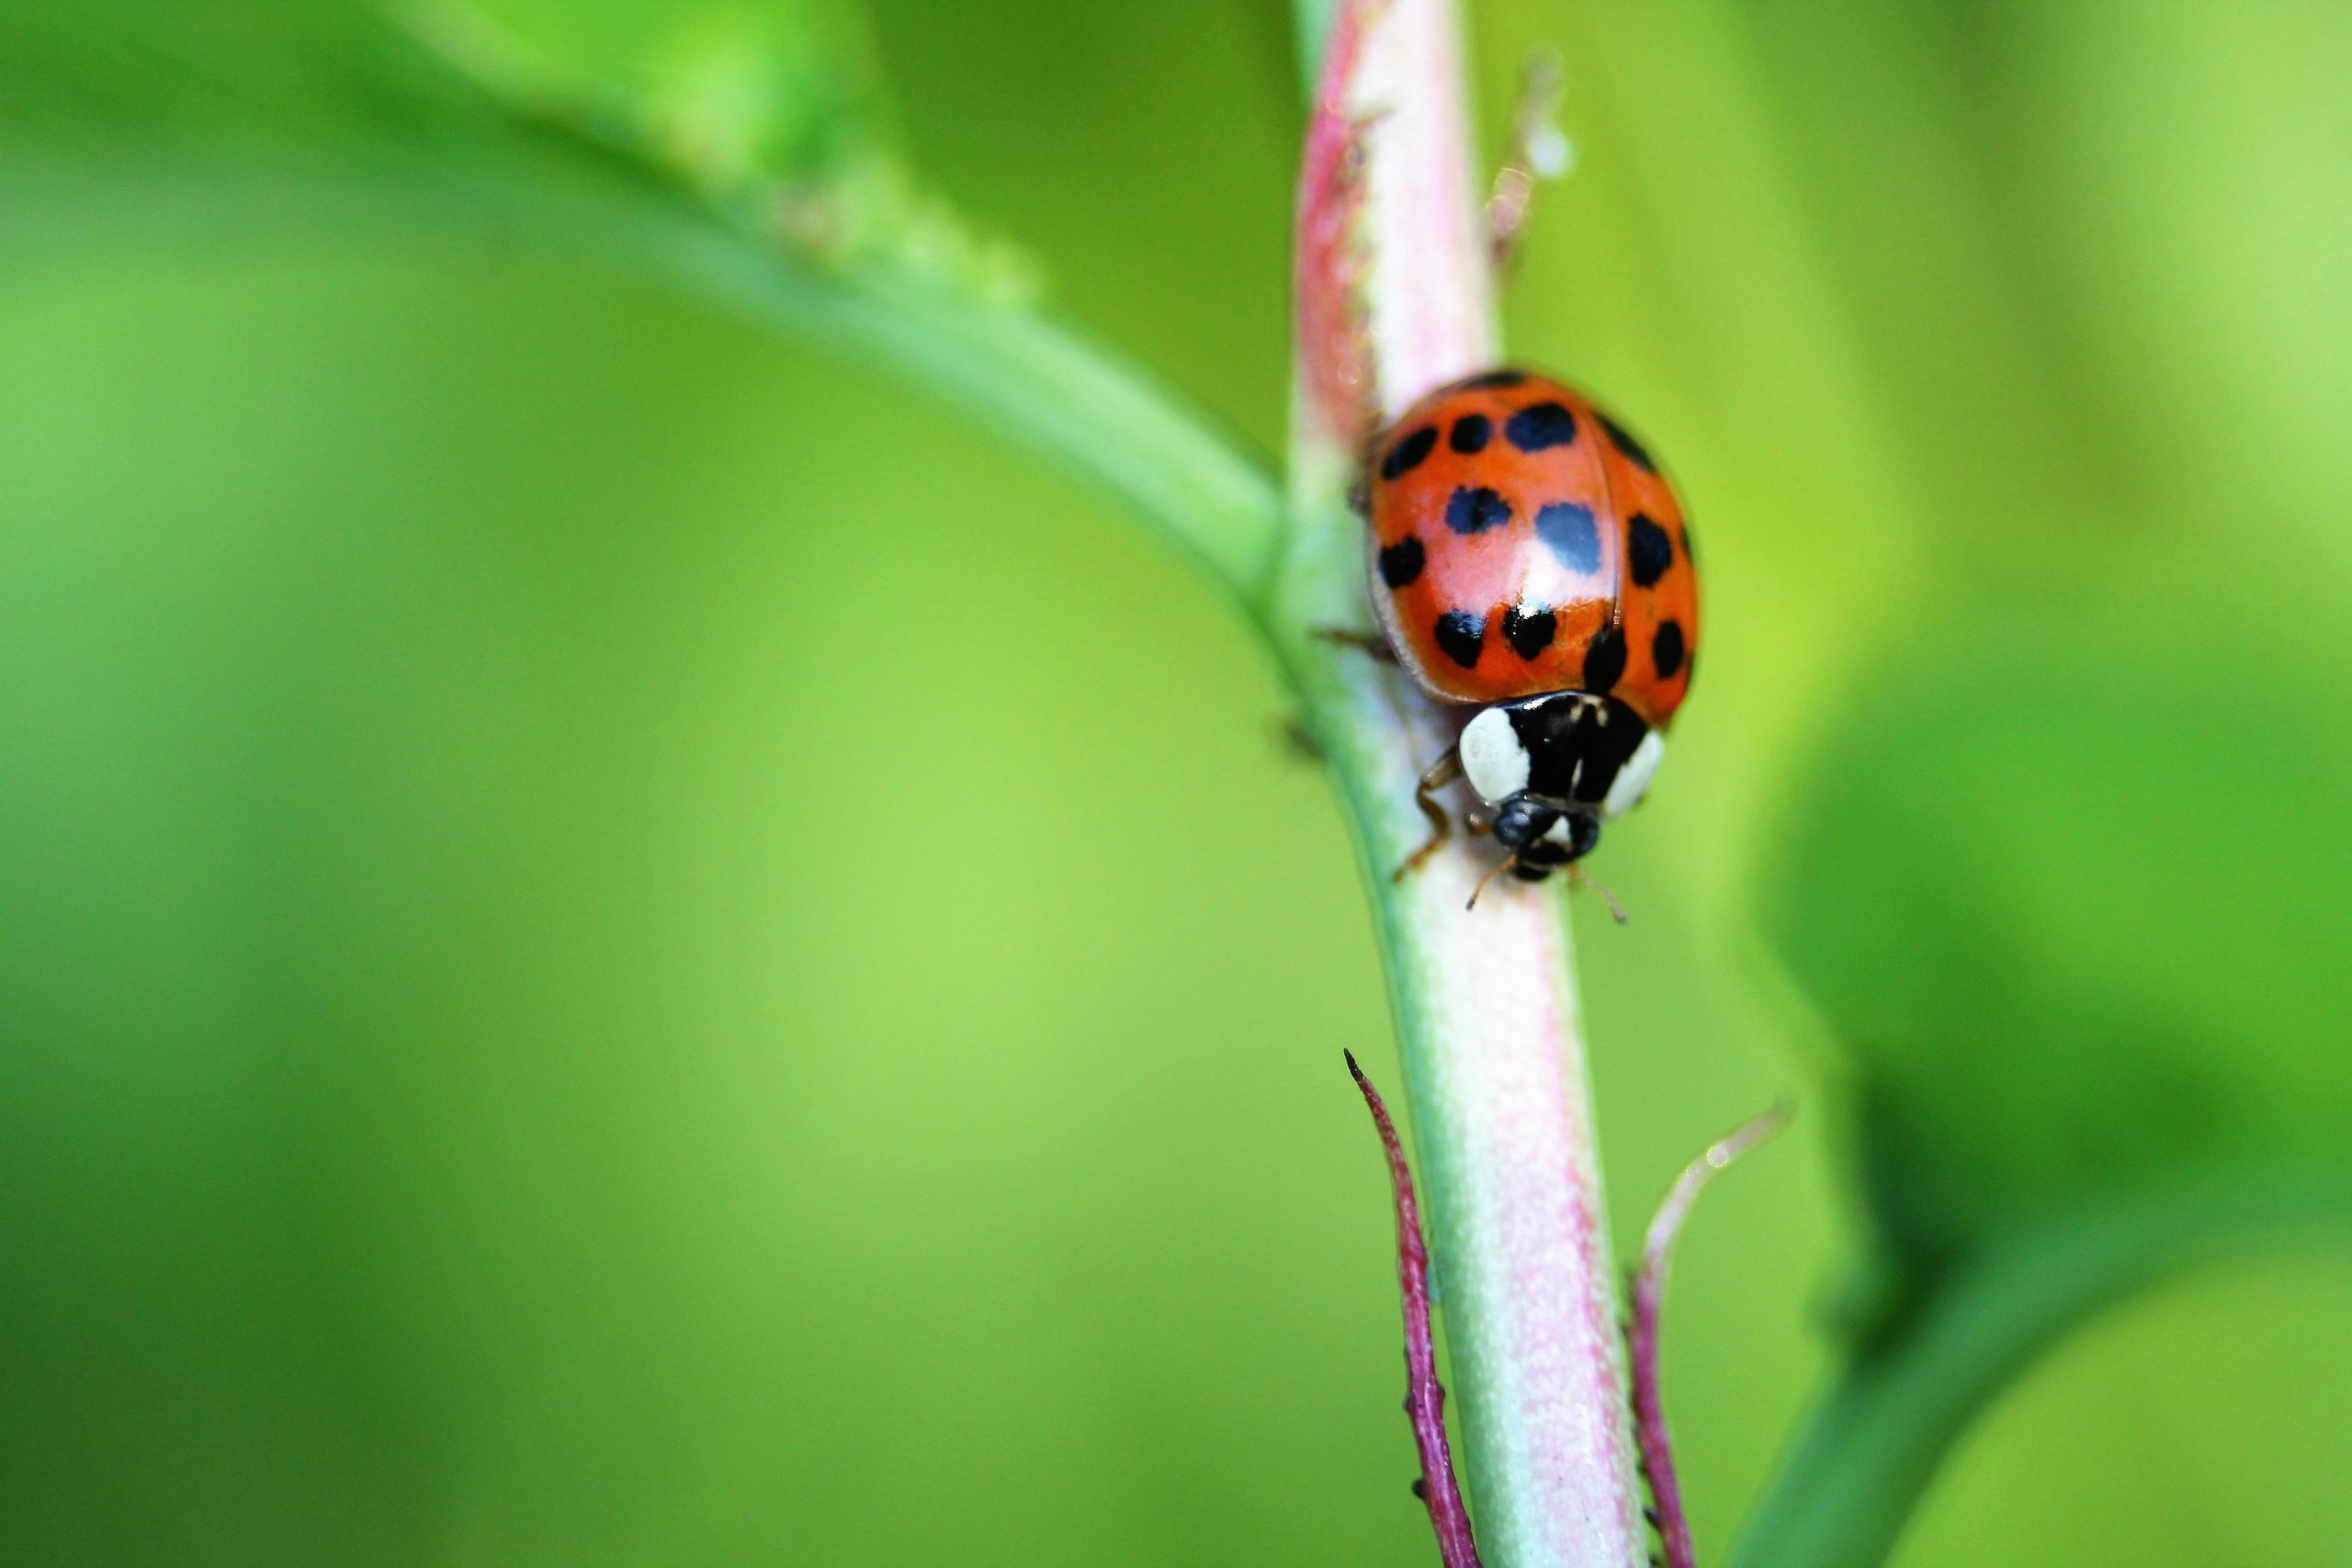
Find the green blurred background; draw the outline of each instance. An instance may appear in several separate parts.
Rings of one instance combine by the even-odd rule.
[[[1397,1080],[1363,897],[1324,785],[1283,744],[1282,695],[1212,595],[1108,509],[888,383],[589,261],[422,226],[83,231],[62,218],[0,276],[0,1561],[31,1563],[1421,1563],[1382,1172],[1339,1051]],[[1809,1112],[1701,1211],[1677,1273],[1666,1373],[1702,1546],[1718,1556],[1824,1365],[1816,1314],[1857,1224],[1836,1183],[1834,1032],[1765,953],[1769,927],[1805,976],[1804,847],[1838,840],[1849,719],[1932,665],[2030,715],[2018,747],[2110,724],[2035,626],[2121,646],[2119,706],[2222,703],[2252,689],[2281,716],[2222,731],[2134,881],[2041,902],[2007,883],[1977,889],[2026,969],[2061,930],[2112,995],[2143,996],[2218,931],[2217,965],[2280,964],[2296,1050],[2341,1054],[2340,796],[2352,601],[2352,12],[2335,5],[1488,1],[1473,6],[1488,130],[1498,138],[1525,51],[1563,51],[1577,169],[1540,208],[1507,307],[1514,353],[1604,390],[1673,460],[1705,539],[1708,666],[1654,802],[1601,857],[1633,927],[1577,911],[1614,1221],[1624,1246],[1685,1157],[1786,1089]],[[1044,262],[1057,301],[1272,453],[1283,439],[1288,194],[1298,116],[1288,10],[1269,1],[874,0],[868,10],[909,153],[933,187]],[[2352,1563],[2352,1259],[2290,1247],[2192,1272],[2076,1335],[1996,1405],[1930,1497],[1902,1564]],[[521,0],[495,8],[592,57],[664,26],[662,5]],[[2283,738],[2315,750],[2239,829],[2203,790]],[[2314,903],[2282,946],[2230,878],[2270,854]],[[2127,895],[2183,947],[2082,922]],[[2072,867],[2069,840],[2018,835],[2024,870]],[[1999,769],[1967,804],[2007,822]]]

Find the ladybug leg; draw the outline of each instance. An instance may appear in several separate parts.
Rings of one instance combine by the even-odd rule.
[[[1335,646],[1351,649],[1380,661],[1392,664],[1397,662],[1395,650],[1385,636],[1377,633],[1363,633],[1345,627],[1316,627],[1313,634],[1317,639]]]
[[[1419,869],[1451,837],[1452,828],[1449,814],[1435,794],[1462,777],[1462,766],[1458,745],[1447,749],[1420,778],[1415,793],[1415,802],[1430,825],[1430,837],[1392,872],[1392,882],[1400,882]]]
[[[1559,177],[1568,168],[1569,147],[1555,118],[1563,92],[1564,73],[1558,57],[1546,51],[1532,55],[1524,69],[1511,138],[1502,167],[1497,175],[1485,209],[1491,263],[1498,275],[1508,269],[1532,204],[1538,182]]]

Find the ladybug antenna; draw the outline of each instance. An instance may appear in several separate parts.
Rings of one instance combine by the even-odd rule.
[[[1520,863],[1518,855],[1514,852],[1497,864],[1479,881],[1464,906],[1465,909],[1473,909],[1487,887],[1498,877],[1516,867]]]
[[[1621,904],[1608,887],[1589,876],[1578,865],[1572,863],[1565,868],[1571,882],[1596,894],[1611,911],[1616,924],[1623,928],[1630,924],[1629,917]]]

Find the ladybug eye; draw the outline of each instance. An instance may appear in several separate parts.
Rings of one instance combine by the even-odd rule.
[[[1559,812],[1520,795],[1507,802],[1498,813],[1491,829],[1498,843],[1532,863],[1541,863],[1550,852],[1543,849],[1529,852],[1561,823]]]

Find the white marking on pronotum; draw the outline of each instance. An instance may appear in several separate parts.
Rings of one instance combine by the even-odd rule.
[[[1658,731],[1648,731],[1617,774],[1603,802],[1604,818],[1614,818],[1630,809],[1641,800],[1662,759],[1663,742]]]
[[[1479,713],[1463,731],[1459,745],[1464,774],[1483,800],[1496,805],[1526,789],[1532,763],[1505,709],[1491,706]]]

